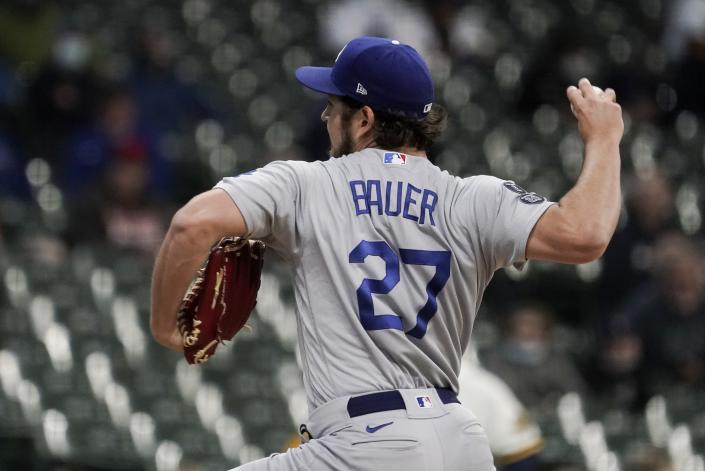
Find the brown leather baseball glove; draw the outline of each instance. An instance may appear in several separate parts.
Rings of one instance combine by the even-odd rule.
[[[231,339],[244,326],[256,304],[256,297],[260,285],[265,247],[264,242],[236,237],[229,237],[223,239],[211,249],[209,257],[197,273],[186,293],[179,308],[177,319],[179,330],[182,336],[185,357],[190,364],[198,364],[206,362],[214,353],[218,344]]]

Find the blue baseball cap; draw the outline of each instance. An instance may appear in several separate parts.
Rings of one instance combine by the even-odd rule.
[[[332,67],[315,67],[309,66],[299,67],[294,75],[305,86],[315,91],[332,95],[350,97],[376,110],[403,116],[420,118],[428,114],[434,100],[434,87],[430,72],[424,60],[414,48],[395,40],[377,37],[360,37],[351,41],[341,50]]]

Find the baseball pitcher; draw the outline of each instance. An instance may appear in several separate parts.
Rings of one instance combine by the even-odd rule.
[[[456,177],[430,163],[425,152],[441,134],[446,118],[444,109],[434,102],[434,86],[427,65],[413,47],[385,38],[361,37],[345,45],[332,67],[300,67],[295,76],[305,86],[329,97],[321,117],[331,140],[331,158],[318,162],[280,161],[222,181],[211,190],[195,197],[175,214],[156,261],[153,280],[152,329],[157,342],[176,350],[184,350],[176,319],[182,295],[213,244],[225,236],[241,236],[261,240],[290,263],[295,291],[300,349],[310,414],[302,429],[302,446],[237,468],[243,470],[493,470],[493,460],[483,426],[457,399],[459,370],[483,293],[497,269],[535,259],[584,264],[601,256],[615,229],[620,209],[619,144],[624,128],[614,90],[598,91],[585,79],[566,90],[585,144],[585,163],[576,184],[556,203],[493,176]]]

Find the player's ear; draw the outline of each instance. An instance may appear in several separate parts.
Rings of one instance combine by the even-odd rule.
[[[359,111],[359,125],[361,133],[359,134],[363,135],[373,130],[374,128],[375,117],[374,112],[369,106],[363,106]]]

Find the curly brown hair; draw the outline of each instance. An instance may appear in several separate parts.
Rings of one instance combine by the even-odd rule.
[[[394,150],[404,147],[410,147],[427,151],[442,134],[447,124],[447,112],[441,105],[434,103],[428,114],[422,118],[412,118],[388,112],[373,109],[375,117],[374,129],[376,146],[383,149]],[[345,107],[343,114],[343,119],[346,123],[355,112],[362,108],[365,104],[344,95],[341,99]]]

